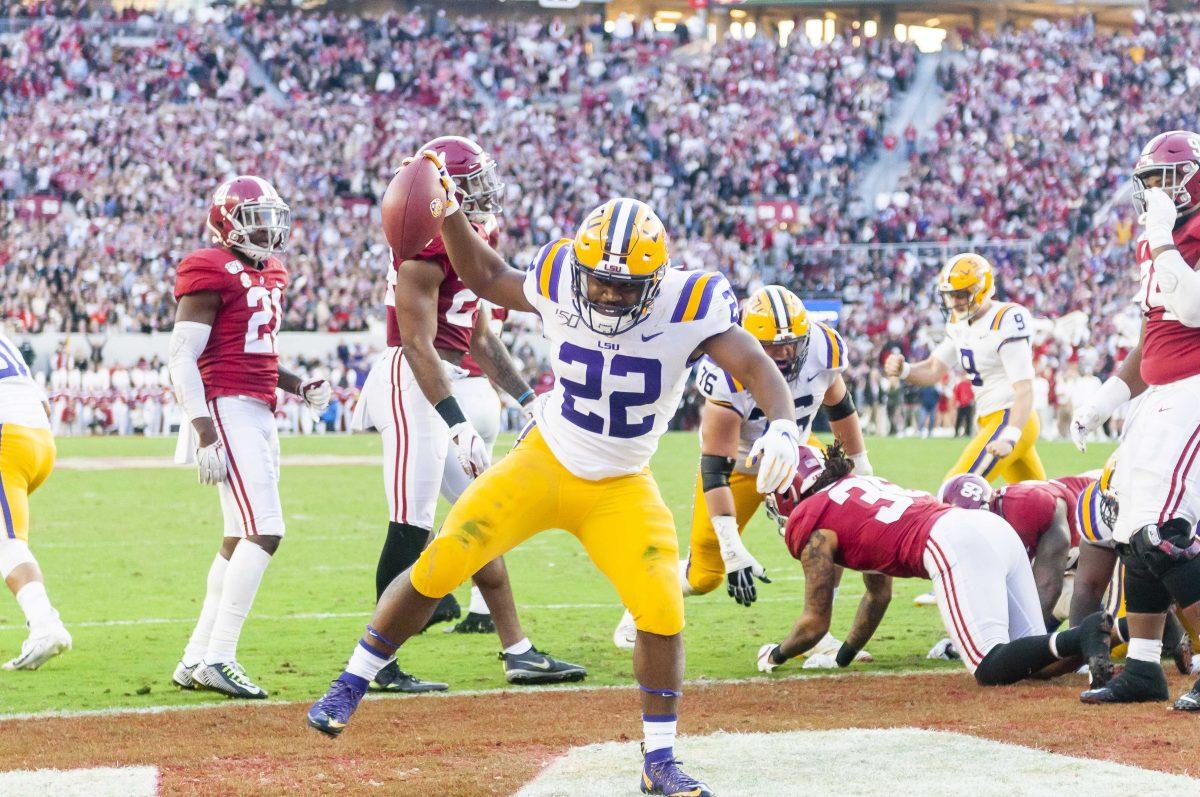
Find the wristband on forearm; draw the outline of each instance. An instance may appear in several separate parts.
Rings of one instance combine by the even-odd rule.
[[[456,399],[452,396],[449,396],[435,404],[435,409],[450,429],[461,423],[465,423],[466,419]]]
[[[1007,442],[1014,447],[1020,441],[1022,434],[1022,429],[1012,425],[1006,425],[1000,432],[997,439],[1004,442]]]
[[[527,402],[533,399],[536,395],[534,389],[528,388],[520,396],[515,399],[520,406],[525,406]]]

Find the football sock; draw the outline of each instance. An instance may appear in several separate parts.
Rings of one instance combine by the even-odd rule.
[[[1128,642],[1127,658],[1129,659],[1159,664],[1161,658],[1162,646],[1161,642],[1155,639],[1133,638]]]
[[[362,678],[368,682],[374,679],[377,674],[389,662],[389,658],[384,657],[370,648],[361,640],[357,643],[344,673]]]
[[[484,615],[491,614],[486,602],[483,597],[482,591],[476,586],[472,586],[470,596],[470,601],[468,611],[470,613]]]
[[[31,634],[36,635],[49,628],[60,624],[59,614],[50,603],[44,584],[39,581],[31,581],[22,587],[15,596],[27,620]]]
[[[1116,620],[1115,627],[1116,633],[1119,640],[1126,643],[1129,641],[1128,621],[1126,617],[1121,617]]]
[[[200,663],[207,650],[213,625],[220,602],[225,574],[229,563],[219,552],[214,558],[207,576],[206,592],[199,617],[183,653],[182,662],[187,666],[193,666]]]
[[[241,631],[271,557],[263,548],[252,542],[243,539],[237,544],[227,566],[218,609],[212,628],[208,648],[203,659],[204,663],[210,665],[236,660],[236,650]]]
[[[1101,640],[1099,632],[1106,620],[1104,613],[1098,612],[1084,618],[1078,626],[1062,631],[1055,632],[1049,635],[1049,650],[1058,660],[1078,656],[1089,658],[1095,655],[1105,655],[1108,651],[1107,635]]]
[[[975,672],[976,681],[983,685],[1002,685],[1014,683],[1028,677],[1044,668],[1058,659],[1051,647],[1051,635],[1037,635],[1014,640],[994,646],[984,657]],[[1070,632],[1063,632],[1057,635],[1061,653],[1063,635]],[[1063,657],[1079,654],[1075,653],[1064,653]]]
[[[530,640],[526,637],[516,643],[504,649],[503,653],[510,655],[518,655],[523,654],[531,650],[533,646]]]
[[[650,761],[670,759],[676,734],[677,718],[675,714],[643,714],[644,741],[646,757]],[[655,756],[650,755],[659,751],[665,751],[665,755],[661,752]]]
[[[682,593],[684,597],[691,596],[697,594],[696,590],[690,583],[688,579],[688,567],[689,559],[680,560],[679,567],[679,580]]]
[[[412,525],[395,522],[389,522],[387,536],[378,561],[376,575],[377,601],[393,580],[414,564],[424,549],[429,536],[429,530]]]
[[[1173,612],[1168,612],[1166,616],[1162,644],[1165,651],[1173,652],[1180,642],[1183,636],[1186,632]]]

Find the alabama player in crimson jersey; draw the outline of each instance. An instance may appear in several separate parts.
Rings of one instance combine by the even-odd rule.
[[[384,440],[384,482],[390,514],[387,536],[376,569],[377,600],[396,577],[411,567],[427,544],[432,528],[439,492],[453,503],[478,473],[487,468],[498,427],[499,409],[494,391],[469,377],[472,362],[523,405],[532,401],[534,394],[489,326],[489,314],[479,312],[479,298],[460,279],[439,236],[410,260],[393,259],[388,272],[387,313],[387,347],[365,381],[356,428],[376,427]],[[497,558],[472,576],[491,610],[501,644],[506,679],[512,683],[532,684],[579,680],[587,675],[583,667],[554,659],[535,649],[520,625],[503,561]],[[476,143],[464,138],[448,136],[435,139],[421,148],[439,153],[464,197],[463,208],[476,233],[490,244],[503,186],[496,177],[496,162]],[[393,659],[371,682],[374,690],[412,692],[446,688],[445,684],[422,682],[401,670]]]
[[[1194,270],[1200,259],[1200,133],[1171,131],[1157,136],[1146,145],[1133,171],[1134,201],[1143,230],[1136,243],[1142,279],[1136,299],[1144,317],[1140,342],[1087,405],[1079,408],[1072,420],[1072,436],[1082,451],[1090,434],[1126,400],[1144,394],[1141,403],[1126,424],[1114,486],[1121,504],[1112,535],[1125,569],[1125,596],[1130,636],[1127,668],[1105,688],[1084,692],[1084,702],[1127,702],[1169,699],[1169,689],[1160,661],[1165,614],[1173,599],[1190,622],[1200,618],[1200,544],[1194,534],[1200,514],[1200,296],[1200,274]],[[1178,710],[1200,711],[1200,682],[1174,703]]]
[[[835,567],[840,566],[866,573],[867,591],[836,661],[846,667],[878,627],[890,597],[890,577],[931,579],[943,621],[966,666],[981,686],[1013,683],[1041,671],[1061,659],[1084,657],[1097,679],[1109,676],[1108,629],[1103,613],[1095,612],[1078,628],[1047,635],[1028,558],[1012,528],[995,514],[947,506],[927,493],[902,489],[880,478],[852,476],[853,464],[835,443],[824,456],[818,449],[803,447],[797,475],[787,491],[769,497],[780,516],[787,516],[785,537],[789,552],[803,564],[806,591],[804,612],[785,641],[761,647],[757,667],[766,673],[814,645],[829,628]]]
[[[206,594],[199,618],[172,679],[181,688],[208,688],[241,698],[265,698],[268,694],[251,680],[236,660],[237,642],[264,573],[285,531],[278,491],[279,447],[274,415],[277,387],[299,396],[318,414],[329,403],[330,386],[322,379],[305,382],[279,365],[275,338],[282,319],[282,304],[289,273],[275,255],[285,248],[290,227],[290,210],[267,180],[243,174],[222,184],[213,196],[206,223],[214,246],[189,253],[178,267],[174,294],[178,305],[170,346],[170,374],[179,401],[190,423],[182,425],[177,460],[188,461],[194,456],[201,484],[217,485],[224,519],[224,539],[208,573]]]
[[[1048,482],[1034,481],[1020,482],[995,491],[983,477],[968,473],[955,476],[945,482],[938,491],[938,500],[959,508],[988,510],[1002,518],[1012,527],[1029,557],[1045,624],[1048,628],[1057,623],[1052,613],[1061,595],[1072,542],[1069,520],[1075,503]]]

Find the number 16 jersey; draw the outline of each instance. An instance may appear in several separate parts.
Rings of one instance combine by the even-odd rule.
[[[282,318],[282,299],[288,283],[288,273],[278,258],[270,257],[259,267],[244,261],[230,251],[218,248],[207,248],[190,253],[178,266],[174,292],[177,301],[187,294],[209,291],[218,293],[221,300],[206,347],[197,362],[208,401],[220,396],[244,395],[261,400],[274,410],[278,380],[278,360],[276,338]]]
[[[980,417],[1012,407],[1014,398],[1013,382],[1033,378],[1032,359],[1027,366],[1027,372],[1008,374],[1001,356],[1001,348],[1019,341],[1027,341],[1031,335],[1029,314],[1025,308],[1017,304],[994,302],[992,306],[979,317],[969,322],[958,322],[946,324],[946,338],[933,350],[933,356],[952,370],[957,363],[966,374],[974,388],[976,408],[976,415]]]
[[[579,478],[593,480],[633,474],[645,469],[678,405],[695,352],[703,342],[737,324],[737,303],[725,278],[718,273],[667,269],[660,283],[660,290],[640,324],[611,337],[590,330],[581,320],[572,294],[571,239],[559,239],[538,251],[526,275],[524,293],[541,317],[544,335],[551,344],[551,365],[556,385],[538,405],[535,415],[539,429],[553,454],[566,469]]]

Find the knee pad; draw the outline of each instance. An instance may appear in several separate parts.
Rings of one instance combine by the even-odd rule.
[[[0,539],[0,579],[5,579],[18,567],[23,564],[31,564],[36,565],[36,560],[32,554],[27,543],[23,540],[15,539]]]
[[[1132,554],[1140,561],[1145,570],[1157,578],[1162,579],[1179,565],[1195,560],[1200,554],[1200,542],[1194,536],[1189,522],[1180,518],[1174,518],[1162,524],[1145,526],[1139,529],[1131,536],[1128,544]]]
[[[1170,607],[1171,597],[1161,578],[1152,571],[1137,549],[1130,544],[1118,544],[1117,551],[1125,568],[1124,591],[1126,611],[1130,613],[1155,614],[1164,612]],[[1142,534],[1140,529],[1135,536]]]

